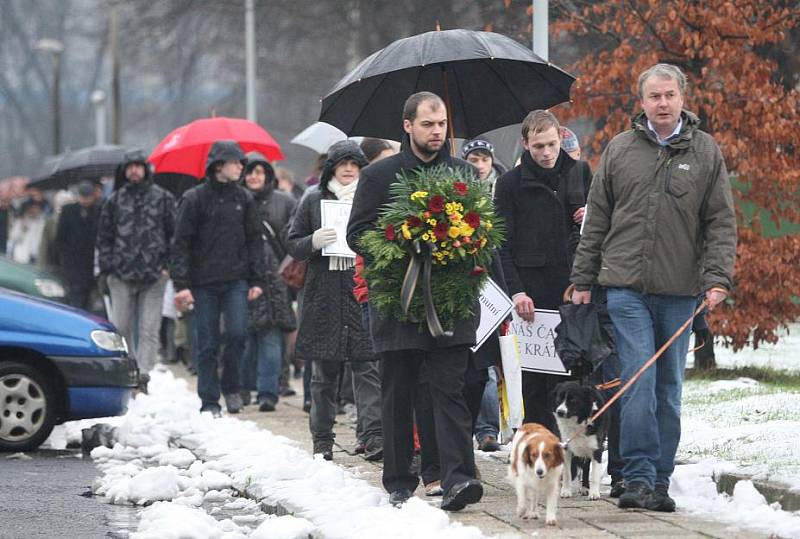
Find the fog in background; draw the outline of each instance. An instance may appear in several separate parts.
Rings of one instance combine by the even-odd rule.
[[[212,115],[245,117],[244,0],[6,0],[0,0],[0,156],[0,178],[15,175],[30,175],[53,148],[53,53],[36,49],[42,38],[60,41],[64,48],[61,58],[61,150],[81,148],[95,143],[95,112],[89,96],[97,89],[106,92],[107,142],[112,142],[110,24],[112,5],[118,10],[118,43],[121,91],[120,144],[150,150],[172,129],[195,119]],[[396,39],[431,30],[439,23],[441,28],[494,29],[530,46],[530,20],[525,2],[437,0],[372,1],[368,0],[256,0],[257,66],[257,119],[280,143],[287,158],[285,162],[301,178],[306,175],[316,155],[288,141],[318,117],[321,97],[351,68],[368,55]],[[566,60],[563,53],[551,52],[551,62]]]

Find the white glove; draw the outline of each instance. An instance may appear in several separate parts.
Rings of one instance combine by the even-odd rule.
[[[312,233],[312,246],[314,250],[319,250],[328,245],[335,243],[337,239],[337,233],[335,229],[331,228],[321,228]]]

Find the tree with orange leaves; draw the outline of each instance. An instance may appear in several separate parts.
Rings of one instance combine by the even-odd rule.
[[[740,229],[737,249],[736,284],[732,298],[711,317],[712,329],[736,349],[777,341],[777,330],[800,318],[800,236],[790,223],[800,223],[800,129],[798,125],[799,94],[794,81],[781,80],[773,52],[800,20],[800,10],[794,2],[761,2],[753,0],[614,0],[591,2],[554,0],[551,4],[556,20],[552,28],[554,48],[558,46],[559,36],[590,40],[593,48],[569,68],[579,78],[573,89],[573,103],[557,110],[561,119],[586,118],[593,120],[596,131],[589,141],[596,160],[604,147],[617,133],[630,128],[630,118],[640,108],[636,78],[642,70],[658,62],[674,63],[687,73],[690,82],[685,107],[701,116],[703,130],[712,134],[722,150],[734,184]],[[754,217],[748,208],[762,208]],[[772,235],[763,234],[766,227],[775,229]]]

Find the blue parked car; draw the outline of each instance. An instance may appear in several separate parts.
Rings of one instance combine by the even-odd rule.
[[[46,440],[55,425],[70,420],[121,415],[125,413],[132,390],[137,384],[138,372],[135,360],[128,356],[126,342],[110,322],[71,307],[0,288],[0,451],[25,451],[34,449]]]

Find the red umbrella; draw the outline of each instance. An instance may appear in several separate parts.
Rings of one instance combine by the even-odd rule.
[[[159,143],[148,158],[149,162],[153,164],[157,173],[177,173],[190,175],[199,178],[204,176],[208,152],[212,144],[218,140],[236,140],[244,152],[258,151],[271,161],[285,159],[280,147],[267,131],[255,123],[244,119],[216,117],[197,120],[174,130]]]

